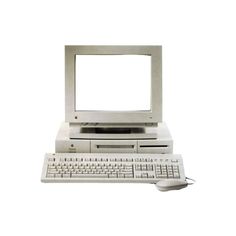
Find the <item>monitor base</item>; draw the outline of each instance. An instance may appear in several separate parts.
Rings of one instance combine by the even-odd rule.
[[[77,125],[70,125],[70,128],[69,135],[71,139],[89,139],[93,140],[100,139],[116,139],[114,140],[121,139],[152,139],[157,138],[157,127],[85,127]]]

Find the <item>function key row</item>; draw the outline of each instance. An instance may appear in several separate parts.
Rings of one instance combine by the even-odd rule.
[[[64,162],[109,162],[107,161],[112,162],[167,162],[171,161],[173,163],[178,163],[178,159],[166,159],[168,158],[163,159],[141,158],[134,158],[136,159],[130,158],[87,158],[89,157],[81,158],[76,158],[74,157],[70,158],[66,157],[68,158],[60,158],[59,161]],[[47,159],[49,160],[47,161],[52,162],[56,162],[57,160],[56,158],[52,157],[51,157]]]

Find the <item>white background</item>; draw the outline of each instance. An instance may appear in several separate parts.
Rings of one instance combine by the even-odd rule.
[[[235,26],[236,18],[234,1],[188,1],[147,1],[110,1],[24,1],[0,1],[0,90],[1,124],[0,211],[0,235],[151,235],[235,235],[235,215],[236,207],[235,180],[236,156],[235,152],[236,118],[235,108],[236,94],[235,90],[236,70],[236,43]],[[64,118],[64,44],[146,44],[163,45],[163,96],[164,118],[170,129],[175,142],[174,152],[183,154],[187,176],[195,178],[198,183],[181,191],[165,193],[158,192],[153,185],[129,184],[41,184],[40,179],[44,153],[54,151],[55,136],[61,122]]]

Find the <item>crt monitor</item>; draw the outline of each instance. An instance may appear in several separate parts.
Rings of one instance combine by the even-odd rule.
[[[162,97],[161,46],[65,46],[65,81],[66,87],[65,89],[66,121],[73,124],[93,123],[104,124],[120,124],[157,125],[157,123],[162,121]]]

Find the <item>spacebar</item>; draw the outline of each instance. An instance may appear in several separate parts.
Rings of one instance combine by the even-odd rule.
[[[71,174],[71,177],[74,178],[108,178],[108,175],[106,174]]]

